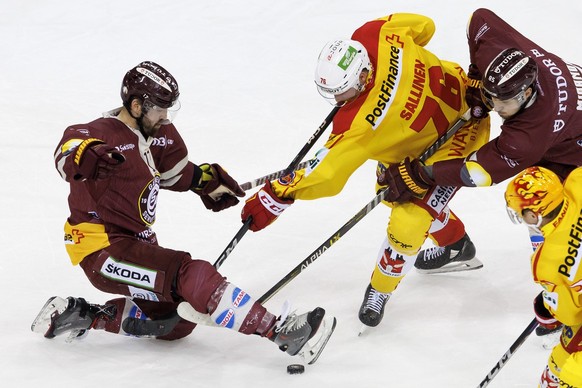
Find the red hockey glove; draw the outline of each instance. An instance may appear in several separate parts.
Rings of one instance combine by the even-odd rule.
[[[466,92],[465,99],[471,110],[472,117],[476,119],[481,119],[487,116],[491,108],[484,102],[481,90],[482,80],[482,76],[476,65],[471,64],[467,75],[468,77],[468,82]]]
[[[207,209],[217,212],[238,204],[240,200],[236,197],[244,197],[244,192],[237,182],[218,164],[205,164],[199,166],[202,170],[202,175],[198,184],[191,189],[196,193],[199,194],[203,203]]]
[[[534,311],[538,322],[540,326],[549,331],[552,331],[562,325],[550,312],[545,306],[543,300],[543,290],[534,300]]]
[[[120,152],[106,144],[102,141],[98,139],[92,138],[84,141],[78,146],[74,158],[74,162],[77,166],[78,173],[74,176],[74,180],[87,179],[96,180],[101,179],[105,179],[113,175],[115,171],[125,160],[124,155]]]
[[[252,222],[249,229],[255,232],[263,229],[276,220],[279,215],[295,201],[292,199],[282,199],[278,197],[273,193],[271,184],[268,180],[265,185],[260,190],[247,200],[241,214],[241,218],[244,224],[249,217],[252,217]]]
[[[393,164],[389,166],[384,173],[378,176],[378,184],[381,186],[388,186],[384,199],[390,202],[408,202],[413,196],[422,197],[432,185],[436,185],[434,181],[423,168],[424,167],[419,160],[415,159],[411,161],[408,157],[399,164]]]

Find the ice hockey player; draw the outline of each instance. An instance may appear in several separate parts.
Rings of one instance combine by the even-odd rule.
[[[564,323],[561,333],[561,341],[553,349],[540,379],[540,387],[582,387],[582,216],[582,166],[573,170],[563,184],[557,175],[544,167],[534,166],[526,169],[509,182],[505,194],[508,213],[514,223],[521,223],[543,234],[545,240],[538,246],[531,259],[531,265],[534,281],[542,286],[543,290],[534,300],[534,309],[540,326],[550,331]]]
[[[467,78],[462,68],[454,63],[442,60],[424,48],[435,32],[434,22],[428,17],[412,14],[393,14],[366,23],[354,32],[351,39],[329,41],[323,48],[318,59],[315,74],[316,87],[320,94],[333,104],[342,105],[333,120],[333,130],[323,149],[317,153],[315,163],[276,181],[267,183],[253,196],[247,200],[242,212],[242,221],[252,217],[251,230],[258,231],[269,225],[296,200],[310,200],[338,194],[355,171],[368,160],[378,161],[377,175],[381,177],[386,166],[398,163],[406,158],[416,158],[469,109],[464,99]],[[359,319],[365,326],[374,327],[381,322],[387,301],[405,275],[413,266],[420,248],[428,236],[441,246],[455,246],[454,257],[465,265],[479,267],[480,263],[475,257],[475,248],[465,231],[462,221],[438,199],[448,199],[455,194],[456,187],[437,187],[422,199],[414,198],[408,203],[393,205],[386,235],[381,247],[359,311]],[[489,134],[489,117],[465,126],[431,158],[431,162],[458,156],[467,156],[487,141]],[[382,180],[376,190],[384,187]]]
[[[567,62],[528,39],[490,10],[478,9],[472,15],[467,28],[467,34],[471,64],[469,70],[470,85],[466,97],[475,117],[485,117],[491,108],[502,118],[501,133],[470,156],[429,163],[424,167],[416,160],[407,165],[397,166],[388,169],[384,178],[394,189],[389,194],[389,199],[395,201],[405,200],[412,191],[422,191],[434,185],[481,187],[496,184],[516,175],[520,170],[533,165],[545,166],[564,179],[576,166],[582,166],[582,92],[579,85],[582,81],[582,67]],[[421,253],[416,264],[418,268],[436,268],[442,264],[434,260],[433,249]],[[543,240],[541,236],[530,230],[533,248]]]
[[[218,164],[195,164],[188,160],[187,148],[172,121],[179,107],[179,89],[176,80],[167,70],[155,63],[146,61],[129,70],[123,78],[121,90],[122,106],[87,124],[72,125],[66,129],[54,155],[55,165],[62,178],[69,183],[70,191],[68,199],[70,214],[65,225],[65,246],[73,265],[79,265],[95,288],[108,293],[125,295],[100,304],[92,304],[79,297],[50,297],[32,324],[32,330],[50,338],[67,333],[70,341],[94,328],[117,334],[171,340],[182,338],[190,334],[196,325],[181,318],[175,310],[181,301],[187,301],[200,313],[209,314],[214,324],[246,334],[255,334],[267,338],[291,355],[304,354],[309,362],[315,360],[333,331],[335,318],[325,317],[325,310],[319,307],[310,312],[299,315],[285,310],[279,318],[268,311],[240,288],[229,282],[207,260],[193,259],[189,253],[160,247],[153,229],[159,190],[192,191],[199,195],[207,209],[217,212],[237,204],[244,193],[236,181]]]

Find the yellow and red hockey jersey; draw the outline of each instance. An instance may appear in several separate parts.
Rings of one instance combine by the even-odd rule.
[[[468,109],[464,99],[467,78],[463,70],[458,64],[442,60],[424,48],[435,32],[434,22],[426,16],[402,13],[390,15],[367,23],[355,31],[351,38],[365,45],[373,68],[373,75],[360,97],[339,109],[333,121],[333,130],[323,149],[319,151],[311,165],[273,183],[273,191],[280,197],[306,200],[335,195],[341,191],[351,175],[367,160],[376,160],[386,165],[399,162],[408,156],[414,158],[419,156]],[[478,127],[469,125],[460,130],[455,137],[445,144],[432,160],[442,160],[466,156],[486,142],[489,136],[488,118],[487,125]]]
[[[582,325],[582,173],[582,166],[572,171],[564,183],[565,200],[559,215],[541,229],[546,239],[537,249],[532,257],[532,270],[534,281],[540,284],[546,290],[544,300],[550,312],[561,322],[569,326],[577,326]]]

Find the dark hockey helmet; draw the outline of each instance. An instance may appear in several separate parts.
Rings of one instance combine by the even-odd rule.
[[[485,71],[482,86],[483,95],[489,100],[493,97],[503,100],[508,100],[517,97],[521,94],[536,81],[538,70],[537,65],[533,59],[525,54],[524,52],[514,48],[510,48],[503,51],[494,58]]]
[[[144,61],[133,68],[126,73],[123,79],[121,89],[121,96],[124,106],[128,109],[132,99],[137,97],[144,103],[148,102],[161,108],[170,108],[177,100],[179,96],[179,88],[176,80],[169,72],[159,65],[150,61]]]

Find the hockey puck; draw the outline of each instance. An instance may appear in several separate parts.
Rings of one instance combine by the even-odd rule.
[[[303,365],[299,364],[292,364],[287,366],[287,373],[290,374],[300,374],[304,373],[305,369],[305,368]]]

